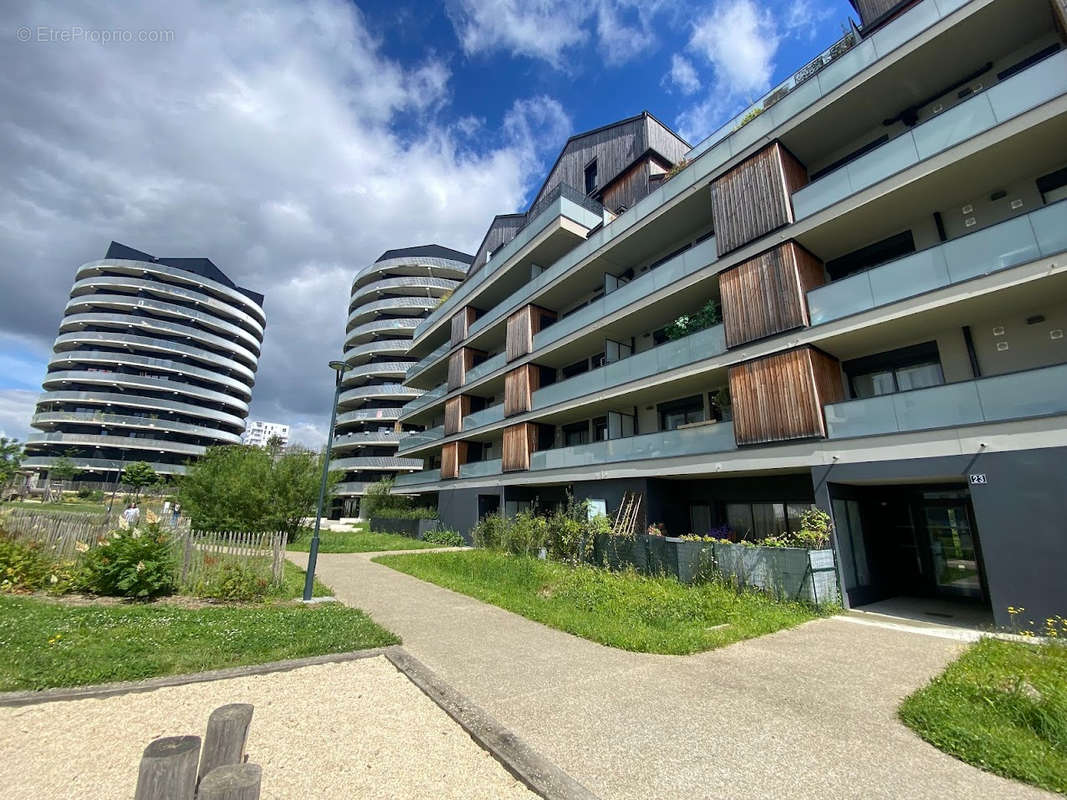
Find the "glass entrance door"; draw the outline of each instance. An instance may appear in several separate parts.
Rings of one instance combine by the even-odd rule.
[[[933,576],[936,591],[941,594],[969,597],[981,599],[983,594],[978,555],[972,522],[967,503],[951,501],[932,502],[926,501],[923,505],[923,510],[933,569]]]

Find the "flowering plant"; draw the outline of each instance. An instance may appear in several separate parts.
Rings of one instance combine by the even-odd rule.
[[[129,536],[113,532],[86,553],[83,562],[83,584],[86,589],[97,594],[142,599],[148,599],[173,593],[175,589],[176,566],[169,536],[156,525],[150,525],[142,529],[134,529]]]

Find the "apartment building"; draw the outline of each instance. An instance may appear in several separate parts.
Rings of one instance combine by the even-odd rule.
[[[400,409],[400,421],[426,429],[402,439],[399,456],[425,459],[429,468],[397,478],[401,490],[435,497],[444,523],[466,532],[485,513],[552,506],[570,491],[612,511],[628,489],[645,495],[646,521],[660,523],[674,536],[725,526],[755,539],[788,530],[813,503],[833,514],[839,577],[849,606],[897,597],[935,598],[976,608],[1007,625],[1009,606],[1024,606],[1029,619],[1067,613],[1067,494],[1062,466],[1067,460],[1067,12],[1063,0],[854,0],[863,23],[709,138],[691,149],[647,113],[570,139],[528,213],[494,219],[464,283],[414,331],[405,386],[426,392]]]
[[[253,420],[248,422],[246,429],[242,437],[242,443],[249,446],[266,447],[273,438],[282,447],[288,446],[290,431],[290,426],[286,424],[270,422],[259,420]]]
[[[266,322],[262,294],[237,286],[207,258],[158,258],[112,241],[103,260],[85,263],[77,271],[31,423],[38,431],[27,438],[23,466],[47,472],[58,457],[70,458],[81,471],[79,481],[114,481],[128,462],[146,461],[163,476],[184,474],[186,462],[203,454],[208,446],[241,443]]]
[[[352,281],[343,357],[350,370],[345,373],[338,402],[335,435],[331,452],[331,468],[345,473],[334,492],[330,515],[335,518],[360,516],[360,501],[370,483],[423,469],[421,457],[397,457],[399,434],[419,428],[399,421],[401,406],[422,394],[421,390],[402,385],[403,377],[415,361],[408,353],[414,331],[422,319],[441,304],[467,273],[472,256],[434,244],[385,251],[375,262],[359,270]]]

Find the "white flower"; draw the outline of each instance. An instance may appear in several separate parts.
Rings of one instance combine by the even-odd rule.
[[[53,573],[50,577],[50,583],[54,585],[58,583],[59,582],[59,578],[54,574]]]
[[[139,530],[134,529],[132,533],[131,534],[131,538],[136,539],[140,538],[141,534]]]
[[[89,547],[88,543],[79,541],[75,545],[75,549],[79,552],[83,553],[88,551]],[[103,544],[106,544],[106,540],[104,540]]]
[[[145,565],[143,561],[139,561],[136,566],[136,571],[139,572],[143,571],[145,569]]]

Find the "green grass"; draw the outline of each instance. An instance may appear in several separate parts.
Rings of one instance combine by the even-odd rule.
[[[899,709],[901,719],[921,737],[943,751],[979,768],[1067,795],[1067,646],[1060,644],[1035,645],[985,638],[970,648],[933,681],[907,698]]]
[[[97,514],[105,514],[107,510],[107,503],[84,501],[57,503],[49,503],[18,501],[11,501],[0,505],[0,510],[18,509],[41,513],[58,511],[72,513]],[[121,513],[123,508],[121,495],[115,501],[114,513]]]
[[[282,583],[282,589],[279,593],[280,598],[295,599],[302,597],[307,572],[286,560],[284,564],[284,571]],[[313,587],[312,597],[326,597],[334,594],[331,588],[319,581],[316,576]]]
[[[613,647],[634,651],[670,654],[686,654],[710,649],[794,626],[819,616],[821,612],[800,604],[779,602],[756,592],[738,592],[730,587],[715,583],[685,585],[672,578],[647,578],[632,572],[612,572],[592,567],[570,567],[563,564],[483,550],[457,552],[383,556],[373,560],[419,578],[468,595],[561,630]]]
[[[400,639],[371,621],[363,612],[334,603],[309,606],[294,604],[225,606],[191,609],[166,604],[101,606],[69,606],[29,597],[0,596],[0,690],[36,689],[142,679],[397,644]]]
[[[441,546],[395,534],[370,532],[362,528],[352,531],[320,531],[320,553],[345,553],[424,549]],[[312,534],[306,533],[295,542],[289,544],[286,549],[296,552],[308,552]]]

